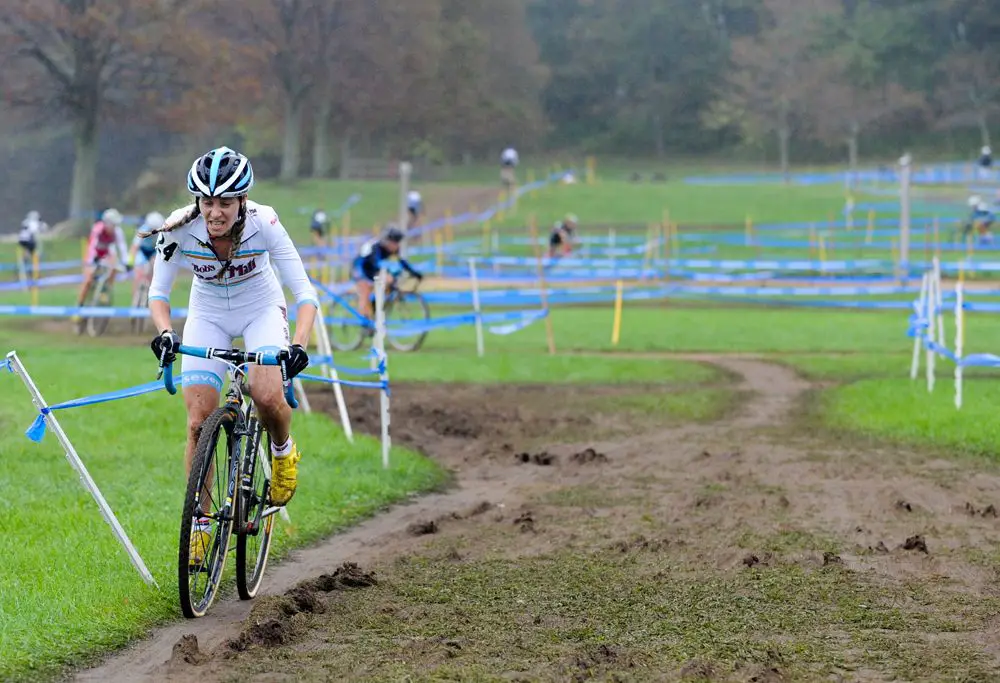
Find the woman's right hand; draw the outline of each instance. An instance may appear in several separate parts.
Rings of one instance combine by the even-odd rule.
[[[176,352],[181,344],[181,338],[171,329],[163,331],[152,340],[150,346],[153,353],[157,360],[162,361],[164,365],[172,364],[176,359]],[[166,355],[163,354],[166,349]]]

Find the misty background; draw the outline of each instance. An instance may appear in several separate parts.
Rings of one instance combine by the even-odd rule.
[[[0,198],[8,211],[0,232],[12,231],[28,209],[38,209],[50,224],[72,217],[88,220],[106,205],[137,213],[176,196],[193,156],[225,143],[251,155],[258,176],[291,182],[300,177],[389,177],[392,159],[411,159],[417,180],[438,177],[466,164],[497,163],[500,150],[511,144],[523,154],[572,159],[588,154],[679,162],[694,159],[787,169],[794,164],[871,164],[896,159],[904,148],[924,157],[973,159],[1000,121],[1000,13],[991,0],[238,0],[0,0],[0,159]]]

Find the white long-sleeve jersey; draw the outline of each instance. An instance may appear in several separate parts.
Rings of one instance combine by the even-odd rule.
[[[200,216],[190,223],[174,231],[159,234],[156,247],[157,252],[148,298],[167,301],[177,273],[182,269],[192,271],[194,278],[189,304],[190,313],[222,314],[230,310],[246,314],[270,305],[286,306],[283,288],[275,274],[276,268],[284,285],[292,291],[297,305],[311,303],[318,307],[316,291],[309,280],[299,254],[273,208],[249,201],[241,245],[231,261],[220,260],[212,248],[204,217]],[[167,225],[190,212],[190,206],[178,210],[167,219]]]

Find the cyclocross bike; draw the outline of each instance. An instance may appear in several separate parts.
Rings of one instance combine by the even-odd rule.
[[[113,305],[113,284],[111,277],[113,272],[125,273],[126,269],[120,264],[111,267],[101,260],[95,267],[94,275],[89,288],[84,294],[83,305],[90,307],[109,307]],[[77,334],[81,334],[85,331],[92,337],[101,336],[107,329],[110,322],[110,317],[95,317],[89,318],[81,316],[77,324]]]
[[[180,345],[176,353],[226,362],[229,370],[229,387],[223,403],[203,422],[193,458],[184,503],[179,537],[178,578],[180,602],[184,615],[190,619],[204,616],[213,602],[222,580],[232,535],[236,534],[236,586],[241,599],[248,600],[255,597],[261,584],[270,546],[274,516],[281,508],[270,504],[270,449],[264,442],[264,431],[248,388],[246,365],[280,366],[286,402],[294,409],[298,405],[287,372],[288,351],[246,352]],[[204,516],[211,520],[210,536],[200,563],[193,563],[190,552],[195,520]],[[171,366],[161,356],[160,368],[167,392],[176,394]]]
[[[374,323],[358,311],[358,296],[355,291],[345,297],[337,299],[330,310],[329,317],[331,321],[329,325],[331,345],[339,351],[352,351],[358,349],[366,338],[374,335]],[[398,286],[399,276],[397,276],[386,294],[384,309],[387,328],[414,322],[426,322],[430,317],[430,309],[424,297],[416,291],[420,281],[412,278],[417,283],[410,289],[402,289]],[[419,350],[427,335],[427,330],[408,335],[396,333],[387,335],[386,340],[391,347],[400,352],[409,352]],[[374,310],[375,295],[373,291],[371,299],[372,310]]]

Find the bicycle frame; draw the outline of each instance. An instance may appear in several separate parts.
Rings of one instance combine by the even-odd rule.
[[[332,298],[346,309],[350,314],[354,316],[360,326],[373,329],[375,324],[373,320],[369,319],[351,305],[347,298],[335,294],[331,294]],[[387,287],[386,300],[387,306],[395,293],[413,293],[417,291],[420,281],[415,278],[411,278],[418,283],[410,289],[401,289],[398,284],[399,279],[397,278]],[[375,294],[373,290],[370,300],[374,308],[375,298]]]
[[[226,363],[230,382],[223,404],[236,412],[239,416],[233,433],[238,444],[241,438],[246,438],[248,445],[244,453],[230,451],[228,462],[229,472],[225,503],[219,514],[223,521],[229,522],[234,516],[234,505],[236,500],[236,481],[247,497],[252,491],[252,483],[245,474],[251,470],[246,459],[257,457],[260,445],[257,432],[249,429],[254,410],[253,398],[244,395],[244,382],[248,379],[244,367],[252,364],[281,367],[285,401],[294,409],[298,407],[292,383],[287,374],[287,351],[246,352],[180,345],[176,353],[197,357],[215,359]],[[261,520],[280,511],[280,507],[272,506],[266,509],[259,510],[254,520],[248,521],[245,527],[236,527],[236,534],[257,535]],[[161,374],[168,393],[175,394],[176,388],[173,381],[172,364],[164,363],[165,350],[160,362]],[[265,478],[270,481],[270,469],[266,458],[257,458],[264,470]],[[239,476],[242,470],[244,476]]]

